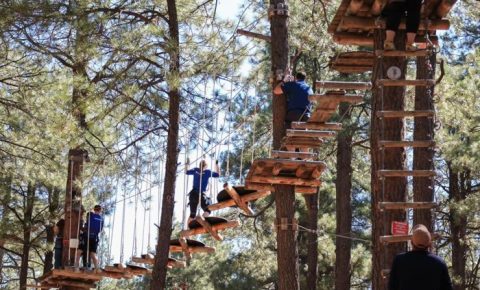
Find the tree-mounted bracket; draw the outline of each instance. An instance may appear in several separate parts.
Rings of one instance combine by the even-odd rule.
[[[287,218],[276,218],[274,225],[275,231],[286,230],[298,231],[298,224],[296,219],[294,218],[291,219]]]
[[[286,5],[282,3],[278,3],[277,5],[274,4],[270,5],[270,6],[268,10],[268,15],[269,19],[273,17],[274,16],[284,16],[288,17],[289,15],[289,10],[288,5]]]

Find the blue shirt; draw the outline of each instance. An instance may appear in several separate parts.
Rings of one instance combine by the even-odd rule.
[[[103,217],[100,215],[93,212],[89,212],[87,215],[87,221],[85,224],[85,234],[90,236],[88,237],[92,238],[96,238],[102,230],[103,228]]]
[[[397,255],[394,260],[391,270],[389,280],[389,290],[452,290],[452,286],[447,267],[444,261],[437,256],[426,251],[420,250],[415,250],[409,252]]]
[[[189,175],[193,175],[194,177],[193,185],[193,189],[198,191],[200,188],[200,179],[201,181],[201,192],[205,192],[207,189],[208,184],[210,176],[211,177],[218,178],[219,174],[216,172],[211,172],[213,171],[207,169],[203,171],[203,174],[200,173],[200,169],[198,168],[194,168],[192,169],[187,171],[186,174]]]
[[[283,93],[287,96],[287,111],[299,111],[303,112],[309,108],[310,101],[308,100],[308,96],[313,94],[313,90],[303,81],[294,81],[290,82],[287,82],[282,85],[282,89]]]

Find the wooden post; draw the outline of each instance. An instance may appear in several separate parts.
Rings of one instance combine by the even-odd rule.
[[[278,13],[287,11],[278,9],[284,9],[288,3],[286,0],[270,0],[270,15],[272,70],[273,78],[272,89],[280,82],[282,77],[281,73],[288,67],[288,55],[289,51],[288,34],[288,18],[287,13]],[[298,251],[296,237],[296,230],[277,230],[277,261],[279,277],[278,286],[280,290],[299,290],[299,284]],[[295,209],[295,198],[294,187],[290,185],[275,185],[276,219],[285,218],[293,221]],[[286,96],[283,95],[279,96],[273,96],[272,108],[273,114],[273,149],[279,150],[281,145],[281,141],[285,134]]]
[[[381,88],[376,86],[373,91],[371,127],[371,147],[372,169],[371,173],[372,203],[372,237],[373,241],[372,256],[373,275],[372,280],[372,286],[374,290],[386,289],[386,280],[381,274],[383,269],[390,268],[395,255],[406,250],[405,243],[392,244],[384,247],[380,242],[380,237],[389,232],[391,220],[405,220],[405,212],[395,211],[382,212],[378,210],[377,203],[381,201],[405,201],[406,193],[406,177],[391,177],[381,180],[377,173],[379,169],[404,169],[405,153],[403,148],[389,148],[382,152],[378,140],[390,140],[394,141],[401,140],[403,133],[403,118],[395,118],[381,119],[376,117],[379,110],[404,111],[404,97],[405,91],[404,87],[383,87],[383,103]],[[405,77],[406,62],[404,57],[389,57],[382,60],[377,57],[375,61],[371,84],[376,84],[378,79],[385,78],[388,67],[395,65],[402,70],[402,78]],[[384,31],[377,28],[374,32],[375,49],[383,49],[383,43]],[[405,48],[405,35],[404,31],[398,31],[394,44],[401,50]]]
[[[68,171],[66,187],[65,208],[65,219],[62,261],[63,266],[74,266],[75,256],[77,251],[76,244],[78,244],[79,234],[78,230],[80,226],[82,199],[82,182],[83,166],[88,157],[88,155],[86,151],[82,149],[69,149]]]

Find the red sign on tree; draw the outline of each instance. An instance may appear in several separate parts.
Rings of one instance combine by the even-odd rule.
[[[393,221],[391,224],[391,231],[392,235],[407,235],[409,230],[409,227],[407,222]]]

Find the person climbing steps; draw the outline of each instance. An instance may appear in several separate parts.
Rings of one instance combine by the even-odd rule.
[[[202,210],[204,211],[203,216],[208,217],[211,211],[207,208],[210,204],[206,195],[207,187],[208,189],[209,179],[212,177],[217,179],[220,175],[220,171],[218,165],[218,160],[216,161],[215,166],[215,171],[207,170],[207,163],[205,160],[201,160],[198,167],[188,170],[189,161],[187,160],[185,171],[186,175],[193,175],[194,178],[193,183],[193,189],[188,193],[189,197],[190,215],[188,219],[187,224],[189,224],[195,218],[198,206],[199,200],[200,200]]]

